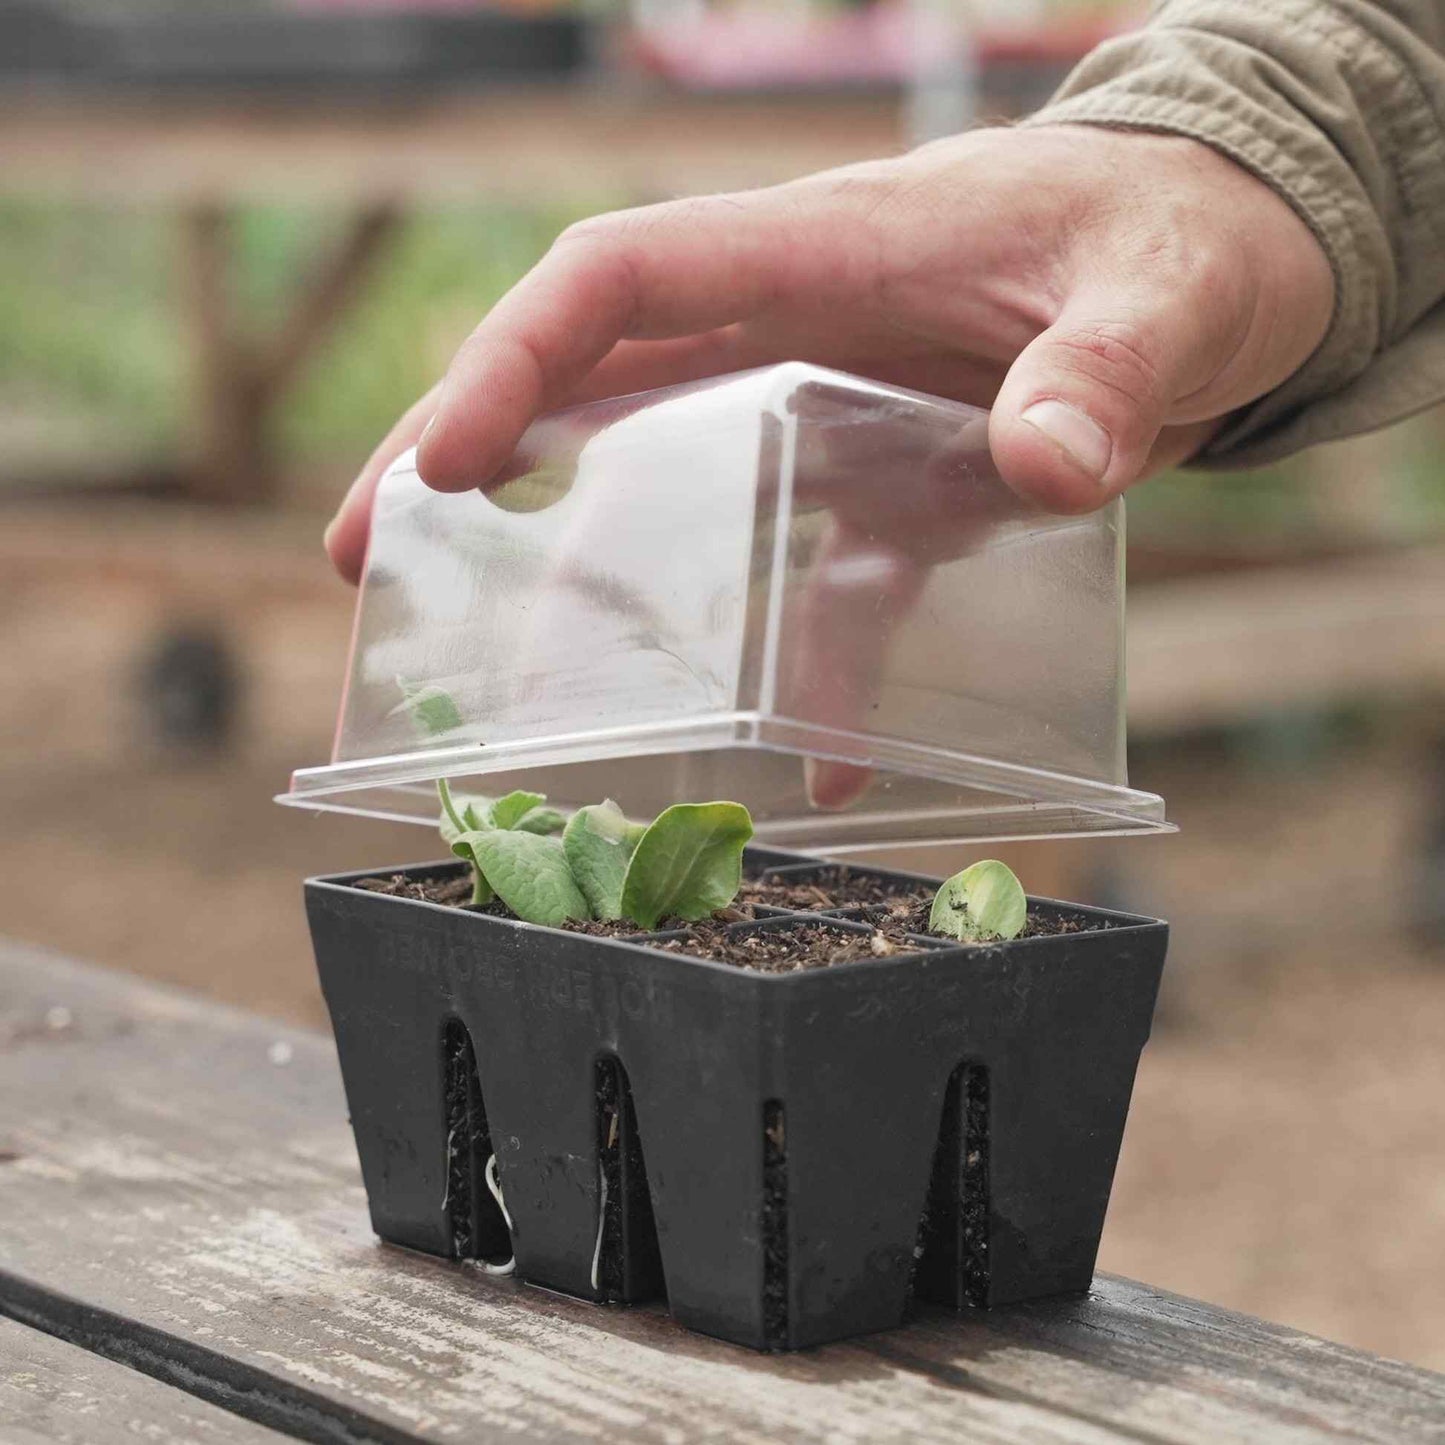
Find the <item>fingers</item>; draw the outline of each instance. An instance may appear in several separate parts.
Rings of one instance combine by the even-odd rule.
[[[566,398],[565,405],[575,405],[698,380],[789,359],[779,348],[750,338],[740,326],[729,326],[694,336],[652,341],[621,341],[591,370]]]
[[[527,425],[540,413],[596,393],[582,387],[595,367],[609,358],[609,390],[661,384],[728,366],[737,339],[725,329],[759,311],[780,294],[791,295],[837,277],[817,264],[817,238],[802,246],[793,232],[795,207],[784,188],[676,202],[600,218],[569,229],[535,268],[490,312],[460,349],[444,383],[434,423],[419,442],[418,469],[425,482],[445,491],[483,485],[510,454]],[[686,337],[675,349],[616,349],[621,341],[655,342]]]
[[[1110,296],[1068,304],[1057,321],[1024,349],[1008,372],[992,412],[989,437],[994,460],[1005,480],[1016,490],[1053,511],[1086,511],[1101,505],[1139,477],[1175,399],[1186,390],[1210,338],[1177,309],[1142,311],[1134,300]]]
[[[323,544],[335,569],[343,579],[355,585],[359,581],[364,565],[374,494],[381,477],[396,458],[415,443],[435,410],[440,388],[438,384],[407,410],[370,457],[351,486],[323,536]]]
[[[809,571],[783,677],[780,710],[789,716],[848,733],[863,732],[878,701],[881,682],[898,628],[918,604],[929,570],[908,553],[873,540],[867,532],[857,532],[835,517]],[[805,759],[805,782],[809,803],[822,810],[840,810],[855,801],[867,788],[873,774],[867,766],[831,759]]]
[[[1161,318],[1128,319],[1124,308],[1066,308],[1063,316],[1024,349],[1003,381],[987,430],[997,468],[1012,488],[1055,512],[1089,512],[1129,485],[1138,476],[1174,398],[1180,339]]]

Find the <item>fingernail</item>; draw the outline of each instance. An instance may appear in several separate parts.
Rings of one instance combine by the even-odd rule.
[[[805,795],[810,806],[816,807],[820,806],[818,795],[819,760],[811,756],[805,756],[803,761],[804,765],[804,773]]]
[[[324,529],[322,541],[324,550],[330,554],[333,535],[337,529],[340,519],[339,514],[334,516]]]
[[[1108,433],[1088,415],[1069,404],[1057,399],[1045,399],[1034,403],[1021,413],[1021,419],[1039,431],[1062,450],[1086,473],[1097,482],[1102,482],[1112,456],[1112,441]]]
[[[804,777],[807,800],[812,807],[827,811],[840,811],[856,801],[867,789],[872,777],[871,770],[864,766],[810,757],[804,757]]]
[[[437,418],[435,414],[427,423],[419,435],[416,445],[418,450],[422,449],[426,444],[429,437],[433,432],[436,426]]]

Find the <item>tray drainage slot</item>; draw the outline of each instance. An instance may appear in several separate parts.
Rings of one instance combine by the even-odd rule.
[[[989,1299],[990,1273],[989,1148],[989,1076],[986,1066],[965,1062],[957,1067],[948,1080],[924,1216],[920,1224],[918,1261],[913,1292],[920,1298],[958,1308],[987,1306]]]
[[[591,1283],[599,1299],[630,1303],[661,1297],[665,1291],[659,1243],[636,1116],[627,1072],[615,1055],[602,1055],[595,1064],[596,1136],[601,1210]]]
[[[512,1258],[511,1236],[501,1209],[487,1185],[486,1170],[493,1151],[471,1037],[462,1021],[453,1017],[445,1024],[441,1041],[445,1088],[446,1207],[454,1258],[479,1259],[499,1266]]]
[[[788,1237],[788,1193],[785,1110],[781,1100],[769,1100],[764,1103],[762,1126],[763,1160],[763,1198],[762,1215],[764,1336],[767,1349],[780,1350],[788,1348],[789,1322],[788,1279],[789,1260]]]

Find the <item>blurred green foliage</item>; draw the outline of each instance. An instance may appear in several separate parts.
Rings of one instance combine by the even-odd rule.
[[[0,202],[0,402],[15,412],[34,405],[46,413],[123,420],[125,435],[147,450],[174,433],[179,419],[183,361],[176,331],[167,226],[150,213],[114,215],[93,210]]]
[[[29,417],[31,429],[66,428],[55,449],[68,460],[92,434],[138,458],[174,455],[187,439],[188,364],[178,228],[163,213],[9,202],[0,203],[0,468],[6,467],[6,423]],[[468,330],[580,212],[557,205],[522,210],[476,207],[418,214],[404,221],[339,324],[291,390],[275,420],[275,442],[293,468],[321,462],[343,471],[364,456],[405,407],[435,380]],[[1445,468],[1439,415],[1252,473],[1173,472],[1133,492],[1130,503],[1130,534],[1139,541],[1306,546],[1319,539],[1406,538],[1445,530]],[[252,207],[239,212],[233,230],[232,290],[242,314],[263,333],[283,315],[298,279],[335,240],[344,222],[326,209]]]
[[[185,435],[189,366],[177,228],[156,214],[0,201],[0,411],[39,410],[96,423],[142,453],[180,445]],[[458,343],[486,310],[579,213],[555,207],[523,211],[479,207],[408,217],[375,264],[366,284],[287,399],[276,421],[278,443],[291,461],[363,456],[402,410],[438,377]],[[341,229],[338,217],[321,211],[256,207],[240,211],[233,229],[232,290],[239,308],[260,333],[269,330],[285,311],[295,284]]]
[[[1239,549],[1241,543],[1278,553],[1372,541],[1400,543],[1445,532],[1445,462],[1441,455],[1441,418],[1437,413],[1367,436],[1300,454],[1272,466],[1240,471],[1176,470],[1157,477],[1129,493],[1128,515],[1129,535],[1135,541],[1172,544],[1186,538],[1192,547]]]

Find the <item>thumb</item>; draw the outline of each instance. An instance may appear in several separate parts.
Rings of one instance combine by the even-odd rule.
[[[1205,337],[1188,335],[1188,319],[1163,315],[1140,318],[1135,305],[1070,307],[1017,356],[999,392],[990,418],[989,441],[996,467],[1011,488],[1053,512],[1083,512],[1098,507],[1139,478],[1175,398],[1202,383],[1188,374],[1204,366]]]

